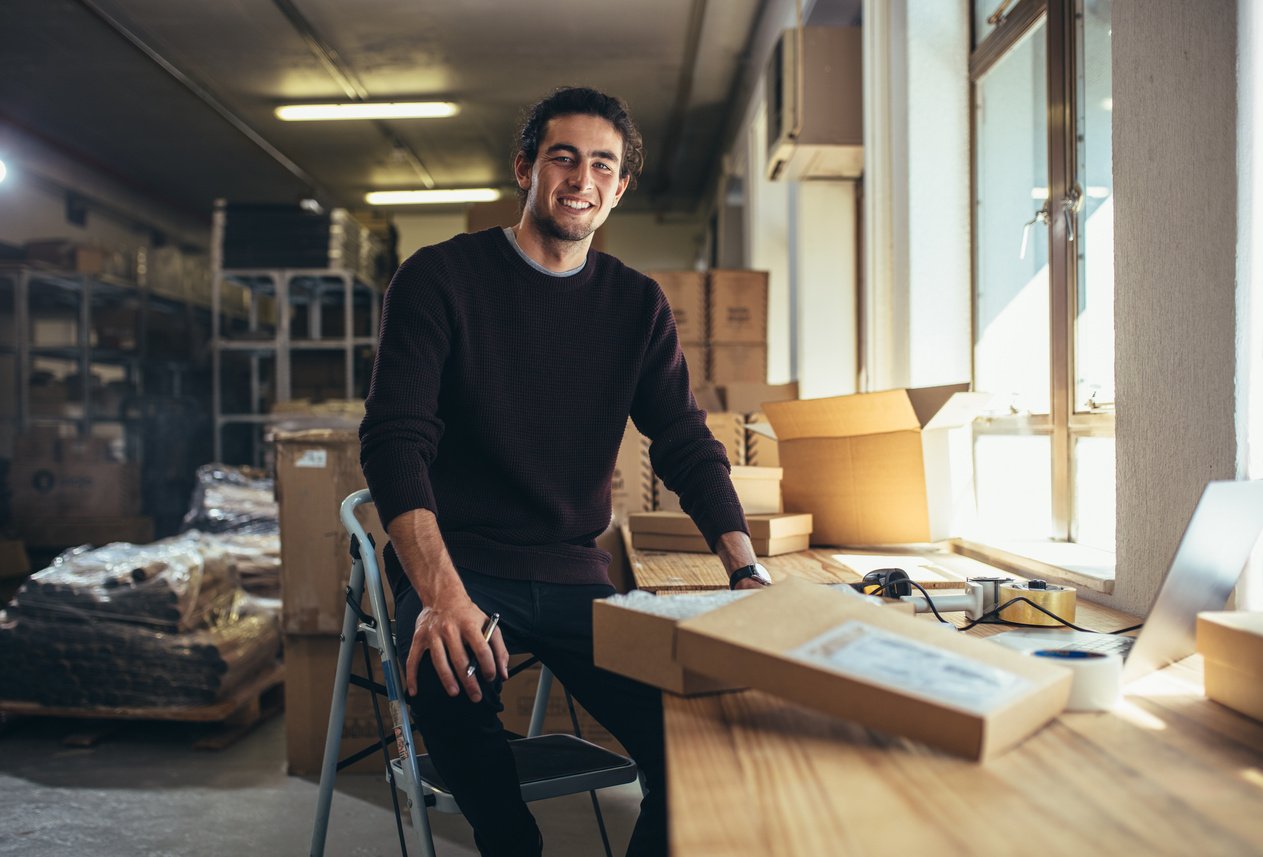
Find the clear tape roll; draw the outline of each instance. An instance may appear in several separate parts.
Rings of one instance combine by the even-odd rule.
[[[1070,648],[1037,650],[1032,654],[1070,670],[1074,677],[1066,711],[1103,711],[1111,709],[1120,699],[1123,661],[1120,655],[1081,650]]]

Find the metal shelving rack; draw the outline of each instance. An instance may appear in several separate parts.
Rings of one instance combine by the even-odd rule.
[[[74,424],[80,437],[91,435],[93,424],[122,421],[120,416],[101,413],[91,384],[92,366],[121,366],[131,394],[143,394],[144,343],[146,339],[147,295],[134,284],[112,277],[20,266],[0,268],[0,314],[12,320],[12,330],[0,339],[0,355],[12,358],[14,390],[12,419],[16,432],[24,432],[40,425]],[[40,358],[76,365],[81,388],[74,402],[82,409],[78,415],[33,408],[30,377]],[[123,350],[93,344],[94,313],[111,301],[128,306],[126,310],[134,312],[135,348]],[[33,321],[54,304],[73,308],[75,323],[75,342],[55,345],[40,345],[33,342]],[[37,286],[40,306],[32,306]],[[62,313],[59,318],[65,320],[70,314]]]

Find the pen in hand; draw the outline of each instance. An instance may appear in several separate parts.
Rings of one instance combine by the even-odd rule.
[[[482,632],[484,642],[489,642],[500,618],[500,613],[493,613],[487,621]],[[471,662],[468,667],[466,673],[467,678],[472,677],[476,670],[476,662]]]

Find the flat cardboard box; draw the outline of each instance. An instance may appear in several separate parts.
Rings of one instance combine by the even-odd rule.
[[[720,389],[726,410],[746,414],[760,412],[764,403],[771,401],[798,400],[798,382],[775,385],[759,382],[743,382],[735,381],[723,385]]]
[[[763,382],[767,375],[767,346],[762,344],[711,344],[710,349],[710,380],[717,385],[730,386],[735,382]]]
[[[988,406],[992,396],[967,392],[967,384],[915,389],[903,389],[840,397],[766,404],[766,413],[778,442],[780,463],[784,470],[783,491],[786,511],[812,512],[816,517],[812,544],[861,546],[938,541],[959,535],[976,516],[973,489],[972,420]]]
[[[709,547],[689,516],[681,512],[659,511],[634,515],[629,523],[633,545],[636,549],[710,553]],[[763,514],[746,516],[753,546],[757,556],[774,556],[807,549],[812,526],[812,516],[803,514]]]
[[[731,480],[743,510],[747,514],[776,514],[783,511],[781,490],[782,468],[733,466],[731,470]],[[682,512],[678,495],[666,488],[660,479],[656,479],[657,509],[661,511]]]
[[[631,513],[652,510],[654,503],[654,476],[649,456],[649,440],[641,434],[629,418],[619,450],[612,481],[611,492],[613,522],[617,525],[625,522]]]
[[[718,269],[710,271],[709,330],[711,343],[733,343],[756,344],[765,343],[767,338],[768,292],[768,273],[763,271]],[[762,378],[734,378],[733,380],[765,380]]]
[[[1203,655],[1205,691],[1208,698],[1255,719],[1263,720],[1263,613],[1234,611],[1199,613],[1197,620],[1197,651]]]
[[[276,433],[277,494],[281,542],[282,630],[287,634],[340,634],[345,610],[345,590],[350,574],[350,538],[339,518],[339,507],[347,495],[366,486],[359,462],[359,441],[355,431],[321,429]],[[358,518],[376,542],[379,559],[388,539],[372,505],[357,509]]]
[[[681,623],[677,631],[676,658],[685,668],[725,681],[744,681],[748,686],[885,733],[912,739],[965,758],[981,761],[997,756],[1032,735],[1064,709],[1072,681],[1071,671],[985,641],[941,629],[931,622],[875,606],[819,585],[790,578],[734,603]]]
[[[654,271],[645,273],[658,283],[665,295],[675,320],[679,341],[686,343],[705,343],[707,339],[707,292],[705,272],[693,271]]]
[[[639,550],[651,550],[692,553],[710,553],[709,548],[701,535],[676,535],[652,533],[634,533],[632,537],[633,547]],[[810,534],[804,534],[773,538],[750,538],[756,556],[769,557],[806,550],[810,547]]]
[[[600,599],[593,604],[593,627],[594,661],[597,666],[679,695],[687,696],[740,689],[745,686],[739,682],[720,681],[683,668],[675,659],[677,619],[645,612]],[[670,599],[674,602],[694,596],[658,596]]]

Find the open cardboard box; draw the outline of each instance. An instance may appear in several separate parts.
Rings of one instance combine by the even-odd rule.
[[[972,421],[993,400],[990,394],[967,393],[968,384],[915,389],[905,389],[820,399],[766,403],[764,410],[777,441],[780,464],[785,472],[782,487],[786,512],[811,512],[815,517],[814,545],[874,545],[938,541],[958,535],[977,515],[973,496]]]
[[[746,685],[883,732],[916,740],[956,755],[982,761],[1006,751],[1031,735],[1063,710],[1071,688],[1071,671],[976,638],[964,636],[895,610],[883,609],[819,585],[789,579],[736,602],[682,622],[676,630],[676,659],[683,668],[719,681]]]

